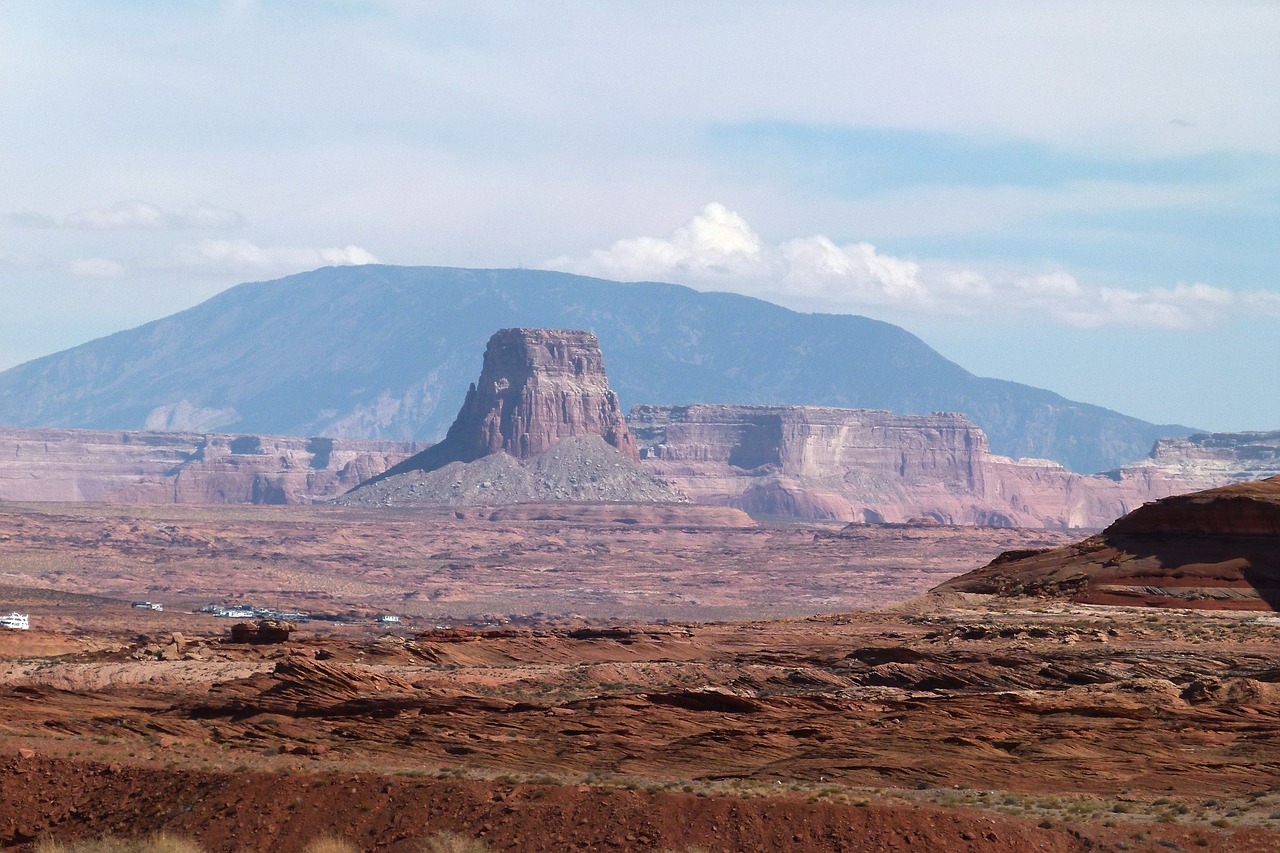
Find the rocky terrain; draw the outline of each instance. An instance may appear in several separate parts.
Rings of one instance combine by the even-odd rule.
[[[341,494],[419,451],[423,445],[412,442],[146,431],[110,432],[79,430],[0,428],[0,501],[94,501],[114,503],[235,504],[292,504],[324,501]]]
[[[1049,460],[1010,458],[992,454],[984,432],[962,414],[898,415],[882,411],[811,407],[696,405],[679,407],[635,406],[627,418],[641,445],[646,466],[696,502],[738,507],[756,516],[826,520],[900,523],[915,519],[948,524],[1059,528],[1100,528],[1144,502],[1195,488],[1204,479],[1227,482],[1255,469],[1242,455],[1217,449],[1198,452],[1194,465],[1183,470],[1175,461],[1183,442],[1159,444],[1157,464],[1135,465],[1106,475],[1080,476]]]
[[[883,409],[901,413],[964,412],[988,435],[996,454],[1051,459],[1083,473],[1110,469],[1142,457],[1158,437],[1190,434],[1188,427],[1152,424],[1024,385],[974,376],[899,327],[862,317],[797,313],[756,299],[656,283],[620,283],[537,270],[479,270],[371,265],[320,269],[275,281],[240,285],[184,312],[0,372],[0,425],[241,433],[439,441],[479,369],[480,352],[495,329],[509,327],[589,329],[598,336],[610,360],[612,383],[625,405],[695,403],[794,404]]]
[[[1006,553],[987,566],[943,584],[941,589],[1009,595],[1059,596],[1084,603],[1246,610],[1280,610],[1280,476],[1162,499],[1141,507],[1114,522],[1100,534],[1065,548]]]
[[[444,829],[495,850],[825,851],[873,846],[877,850],[1059,851],[1274,850],[1280,843],[1280,679],[1274,657],[1280,621],[1253,612],[1089,606],[1065,598],[984,596],[954,588],[918,594],[1003,552],[1061,548],[1072,540],[1063,532],[923,524],[808,527],[754,523],[738,510],[691,504],[556,503],[487,507],[368,510],[328,506],[241,507],[38,505],[0,507],[0,609],[30,613],[32,630],[0,632],[0,845],[31,851],[39,840],[175,831],[214,851],[299,850],[321,835],[342,836],[363,850],[415,851]],[[1130,516],[1129,537],[1189,530],[1188,507],[1210,505],[1209,529],[1231,524],[1239,537],[1275,533],[1272,483],[1168,503],[1172,510]],[[311,613],[243,621],[195,611],[210,601]],[[130,607],[138,598],[165,604],[163,611]]]
[[[337,502],[350,506],[405,506],[499,504],[545,501],[684,501],[685,497],[640,465],[638,451],[606,376],[598,340],[587,331],[507,328],[494,334],[487,345],[480,379],[471,385],[464,403],[444,440],[364,483]]]
[[[23,782],[0,786],[0,844],[28,851],[39,838],[141,833],[161,829],[190,836],[212,850],[298,850],[321,834],[346,838],[364,850],[416,851],[429,835],[447,829],[495,850],[918,851],[1273,851],[1280,842],[1280,689],[1274,656],[1277,625],[1235,613],[1156,615],[1143,611],[1065,607],[975,609],[959,604],[926,612],[866,614],[778,622],[422,629],[392,633],[299,631],[286,643],[268,646],[227,642],[227,632],[195,628],[158,637],[179,659],[152,656],[158,628],[84,628],[88,608],[64,605],[64,618],[81,629],[46,637],[39,653],[28,652],[16,632],[0,636],[0,777]]]

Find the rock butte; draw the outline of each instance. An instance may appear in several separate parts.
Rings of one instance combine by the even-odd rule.
[[[599,436],[625,456],[638,462],[639,452],[625,422],[616,394],[609,388],[597,337],[588,331],[513,328],[499,330],[488,341],[479,380],[471,385],[461,408],[443,441],[391,469],[383,477],[415,470],[433,471],[453,462],[470,462],[501,451],[521,460],[537,456],[567,438],[589,435]]]
[[[650,406],[634,406],[627,419],[640,444],[645,464],[696,502],[737,507],[753,515],[877,523],[917,520],[932,523],[1056,528],[1100,528],[1148,500],[1280,470],[1280,433],[1203,436],[1159,442],[1151,458],[1103,475],[1079,475],[1049,460],[1015,459],[991,454],[985,434],[962,414],[898,415],[883,411],[818,407],[722,405]]]
[[[942,584],[938,589],[1014,596],[1030,594],[1068,597],[1081,603],[1144,605],[1242,610],[1280,610],[1280,476],[1166,498],[1144,506],[1117,520],[1099,535],[1067,547],[1038,551],[1008,552],[986,566]]]
[[[443,441],[365,483],[338,499],[342,505],[379,507],[497,505],[552,501],[590,501],[688,503],[685,498],[640,465],[638,448],[624,420],[616,394],[608,386],[598,341],[590,331],[504,328],[489,339],[479,380],[470,386],[464,404]]]
[[[411,442],[172,432],[0,428],[0,500],[180,504],[294,504],[326,501],[416,453],[423,444]]]

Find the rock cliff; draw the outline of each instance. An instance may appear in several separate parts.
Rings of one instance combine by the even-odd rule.
[[[1148,457],[1121,467],[1107,475],[1117,479],[1157,476],[1167,477],[1185,485],[1187,491],[1207,489],[1238,482],[1257,480],[1280,475],[1280,431],[1232,433],[1199,433],[1184,438],[1176,437],[1158,439]]]
[[[1030,595],[1065,597],[1083,603],[1280,611],[1280,476],[1260,481],[1238,484],[1162,499],[1141,507],[1116,521],[1101,534],[1064,548],[1004,554],[987,566],[946,582],[938,589],[1011,596]]]
[[[499,330],[488,340],[479,381],[471,384],[463,404],[444,440],[387,472],[386,476],[417,470],[432,471],[454,462],[468,463],[500,451],[522,460],[544,453],[566,438],[588,435],[599,436],[629,459],[638,461],[639,453],[624,419],[616,394],[609,387],[597,336],[587,331],[513,328]]]
[[[1171,471],[1150,467],[1098,476],[1078,475],[1051,461],[1002,457],[991,453],[985,433],[961,414],[943,413],[915,417],[880,411],[812,407],[696,405],[633,407],[628,417],[646,464],[696,502],[738,507],[754,515],[865,522],[905,522],[917,518],[941,523],[1054,528],[1100,528],[1148,500],[1190,489]]]
[[[415,453],[422,445],[407,442],[139,431],[114,432],[79,430],[0,428],[0,500],[184,504],[282,504],[319,502],[330,499]]]
[[[640,465],[638,449],[607,380],[598,340],[588,331],[503,328],[489,339],[479,380],[471,385],[459,413],[442,442],[408,459],[342,497],[338,503],[363,506],[492,505],[548,501],[681,501],[685,499]]]

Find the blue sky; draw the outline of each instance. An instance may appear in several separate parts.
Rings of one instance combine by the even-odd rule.
[[[1216,429],[1280,429],[1280,280],[1280,5],[1268,2],[819,3],[425,2],[0,2],[0,368],[183,309],[231,285],[334,262],[545,266],[627,279],[662,279],[761,296],[802,310],[860,313],[902,324],[975,373],[1025,381],[1148,419]]]

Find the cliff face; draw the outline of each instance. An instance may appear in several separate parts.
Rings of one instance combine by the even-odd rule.
[[[1175,478],[1157,469],[1107,476],[1082,476],[1047,460],[1015,460],[991,454],[985,434],[961,414],[938,413],[926,416],[904,416],[882,411],[813,407],[696,405],[684,407],[636,406],[627,416],[648,466],[697,502],[733,506],[757,515],[867,522],[904,522],[917,517],[942,523],[1059,528],[1101,527],[1146,501],[1184,490]]]
[[[1059,596],[1085,603],[1280,611],[1280,476],[1256,482],[1242,483],[1163,499],[1138,508],[1109,526],[1102,534],[1067,547],[1028,553],[1008,553],[984,567],[944,583],[940,589],[989,594]]]
[[[1126,477],[1164,476],[1185,484],[1187,491],[1208,489],[1237,482],[1253,481],[1280,475],[1280,431],[1233,433],[1202,433],[1184,437],[1162,438],[1156,441],[1149,457],[1123,466],[1109,476]]]
[[[389,475],[415,470],[432,471],[454,462],[468,463],[501,451],[519,460],[541,455],[565,439],[581,436],[598,436],[632,461],[639,461],[638,449],[624,419],[615,393],[609,387],[597,338],[587,331],[539,329],[502,329],[489,339],[479,380],[471,385],[461,408],[443,441],[395,468]]]
[[[95,501],[124,503],[241,504],[280,504],[307,503],[328,500],[413,454],[421,446],[415,443],[314,438],[137,431],[114,432],[77,430],[0,428],[0,501]]]

